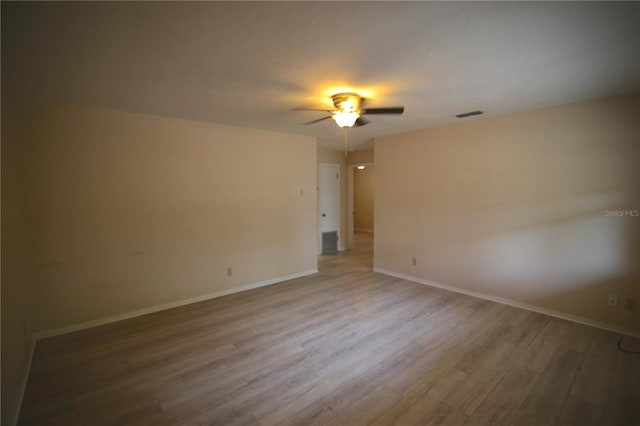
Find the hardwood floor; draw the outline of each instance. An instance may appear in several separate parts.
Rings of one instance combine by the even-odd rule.
[[[470,425],[501,424],[507,425],[588,424],[640,425],[640,356],[617,351],[617,334],[371,272],[372,235],[358,233],[356,250],[320,257],[319,274],[187,306],[40,341],[36,349],[20,419],[21,425],[190,425],[209,424],[232,425],[369,425],[413,424]],[[628,337],[624,345],[639,350],[640,343]]]

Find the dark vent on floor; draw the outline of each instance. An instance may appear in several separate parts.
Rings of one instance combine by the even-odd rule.
[[[479,115],[483,114],[483,111],[482,111],[476,110],[478,111],[475,111],[464,113],[459,114],[454,117],[461,118],[465,118],[471,116]]]

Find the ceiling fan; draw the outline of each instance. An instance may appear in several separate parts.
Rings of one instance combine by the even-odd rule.
[[[336,109],[334,110],[306,108],[294,108],[293,111],[321,111],[331,113],[331,115],[307,122],[302,124],[308,125],[332,118],[340,128],[360,127],[370,123],[370,121],[361,116],[366,115],[382,114],[401,115],[405,111],[403,106],[368,108],[363,107],[365,99],[359,95],[354,93],[336,93],[331,98]]]

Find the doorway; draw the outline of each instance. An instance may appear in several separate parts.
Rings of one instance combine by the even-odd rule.
[[[318,171],[318,188],[319,224],[319,254],[333,253],[338,251],[338,244],[340,237],[339,233],[340,225],[340,164],[330,164],[320,163]]]
[[[355,235],[369,234],[364,238],[373,240],[374,224],[375,223],[374,216],[374,163],[366,163],[364,164],[356,164],[348,166],[348,202],[349,220],[347,234],[347,242],[348,248],[354,248],[356,244],[356,240]]]
[[[354,168],[353,201],[354,207],[353,211],[354,219],[354,231],[364,233],[374,233],[374,167],[371,165],[367,166],[361,165]]]

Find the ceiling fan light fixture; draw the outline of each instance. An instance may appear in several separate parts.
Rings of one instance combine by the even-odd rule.
[[[352,127],[360,116],[359,112],[351,110],[353,111],[337,111],[332,114],[333,119],[339,127],[343,128],[348,127]]]
[[[302,107],[292,109],[299,111],[321,111],[330,113],[330,115],[304,123],[305,125],[312,124],[332,118],[338,126],[345,129],[352,127],[361,127],[371,122],[362,116],[369,114],[376,115],[390,114],[393,115],[401,115],[404,111],[404,106],[367,108],[361,108],[365,99],[358,94],[346,92],[347,93],[336,93],[330,97],[336,110],[319,109]]]

